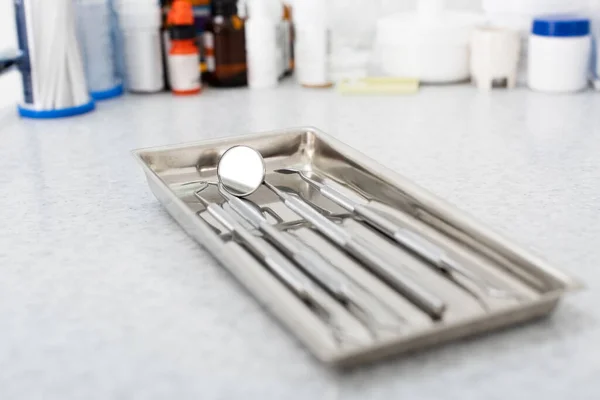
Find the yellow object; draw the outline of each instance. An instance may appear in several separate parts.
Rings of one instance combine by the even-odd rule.
[[[417,93],[419,88],[419,80],[415,78],[374,77],[366,77],[368,78],[350,79],[345,79],[337,83],[337,89],[339,93],[346,95],[372,95],[382,94],[386,95],[409,94]]]

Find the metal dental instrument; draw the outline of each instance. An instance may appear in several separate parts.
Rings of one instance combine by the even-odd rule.
[[[243,197],[252,194],[259,187],[263,180],[266,172],[263,157],[252,148],[245,146],[234,146],[226,151],[219,160],[217,167],[217,174],[219,181],[226,188],[228,192],[234,195]]]
[[[461,266],[442,249],[421,236],[396,224],[381,214],[364,205],[359,203],[332,187],[316,180],[308,176],[305,171],[288,168],[274,171],[286,174],[296,173],[306,182],[315,188],[325,197],[349,212],[359,217],[368,224],[425,260],[478,300],[487,309],[487,304],[483,303],[480,295],[464,284],[457,280],[454,274],[460,275],[469,281],[485,295],[492,298],[517,298],[518,295],[496,287],[490,284],[473,272]]]
[[[260,153],[251,148],[243,146],[235,146],[226,151],[219,160],[218,177],[220,182],[225,190],[236,196],[241,192],[249,195],[258,189],[262,183],[280,198],[285,205],[301,217],[311,223],[316,230],[360,261],[367,267],[423,311],[435,319],[440,319],[443,315],[447,304],[437,296],[424,288],[419,284],[396,267],[370,249],[368,243],[360,238],[353,237],[341,227],[322,215],[308,204],[299,198],[286,193],[264,180],[265,175],[264,162]],[[233,183],[233,187],[229,187],[229,183]],[[222,163],[227,167],[221,168]],[[226,173],[231,176],[222,176]]]
[[[329,310],[328,306],[322,303],[315,292],[317,289],[314,282],[304,275],[288,260],[280,253],[270,249],[259,239],[242,226],[226,211],[218,204],[209,202],[200,195],[199,191],[195,191],[195,195],[211,216],[232,233],[233,238],[242,245],[258,259],[276,276],[282,281],[327,325],[331,328],[333,338],[338,344],[345,341],[348,337],[337,323],[333,315]]]
[[[255,204],[245,199],[241,199],[228,193],[220,187],[220,192],[226,199],[231,209],[252,225],[254,229],[263,233],[264,237],[289,258],[295,262],[309,275],[322,285],[331,295],[348,308],[349,312],[362,322],[375,338],[377,334],[377,328],[390,330],[391,326],[378,320],[377,315],[383,312],[398,317],[396,313],[380,303],[378,299],[368,294],[349,278],[308,246],[303,244],[298,238],[287,232],[280,231],[267,221],[260,208]],[[378,313],[372,314],[370,308],[378,307]]]

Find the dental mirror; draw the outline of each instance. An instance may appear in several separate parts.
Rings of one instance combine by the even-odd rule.
[[[252,148],[245,146],[234,146],[226,151],[219,160],[217,168],[217,173],[219,181],[225,190],[235,196],[242,197],[248,196],[256,191],[262,184],[266,173],[264,161],[261,154]]]

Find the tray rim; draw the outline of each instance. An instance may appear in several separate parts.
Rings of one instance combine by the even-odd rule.
[[[457,207],[398,173],[386,167],[370,157],[317,128],[310,126],[298,126],[284,129],[238,135],[165,145],[148,147],[132,150],[132,155],[141,166],[149,182],[163,189],[164,194],[189,217],[197,217],[159,176],[144,159],[144,155],[196,147],[207,147],[213,145],[222,145],[253,137],[274,137],[288,134],[303,135],[315,135],[318,139],[342,152],[345,156],[375,172],[390,182],[395,182],[410,191],[411,195],[431,207],[441,209],[448,214],[461,216],[461,222],[507,250],[517,253],[540,270],[561,282],[562,288],[542,293],[539,298],[528,302],[516,310],[525,316],[511,318],[510,313],[516,311],[512,308],[494,312],[468,320],[466,319],[430,328],[426,333],[419,331],[413,334],[371,345],[363,349],[353,350],[339,350],[336,354],[321,351],[300,335],[292,334],[306,345],[317,358],[330,365],[346,366],[375,360],[433,345],[426,338],[434,339],[436,335],[449,331],[456,331],[476,324],[476,328],[469,332],[435,340],[433,344],[450,341],[510,326],[516,323],[550,314],[564,294],[586,288],[582,282],[548,264],[545,260],[486,225],[477,220],[467,212]],[[222,243],[206,230],[202,235],[202,243],[193,235],[194,239],[222,264],[235,262],[223,249]],[[410,347],[410,342],[424,338],[427,343],[411,348],[401,348],[405,346]],[[288,323],[276,315],[277,322],[289,328]],[[529,314],[535,309],[542,309],[545,311]],[[369,357],[373,353],[384,353],[377,356]],[[250,290],[253,297],[258,296]],[[150,184],[153,194],[155,189]],[[489,326],[491,321],[497,321]],[[159,199],[160,204],[166,205]]]

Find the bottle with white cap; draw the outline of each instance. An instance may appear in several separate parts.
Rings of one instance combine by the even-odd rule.
[[[329,68],[330,44],[330,35],[327,2],[323,0],[296,0],[293,5],[295,34],[295,69],[298,82],[304,87],[328,87],[332,85]]]
[[[558,16],[539,17],[534,19],[529,40],[528,67],[528,86],[534,90],[548,92],[574,92],[582,90],[587,87],[589,74],[592,43],[590,32],[590,22],[587,18],[575,16],[562,15]]]
[[[276,86],[280,75],[280,53],[278,31],[279,18],[277,4],[271,0],[247,0],[247,7],[248,19],[246,20],[245,31],[246,38],[245,42],[248,73],[248,84],[250,88],[264,88]]]

